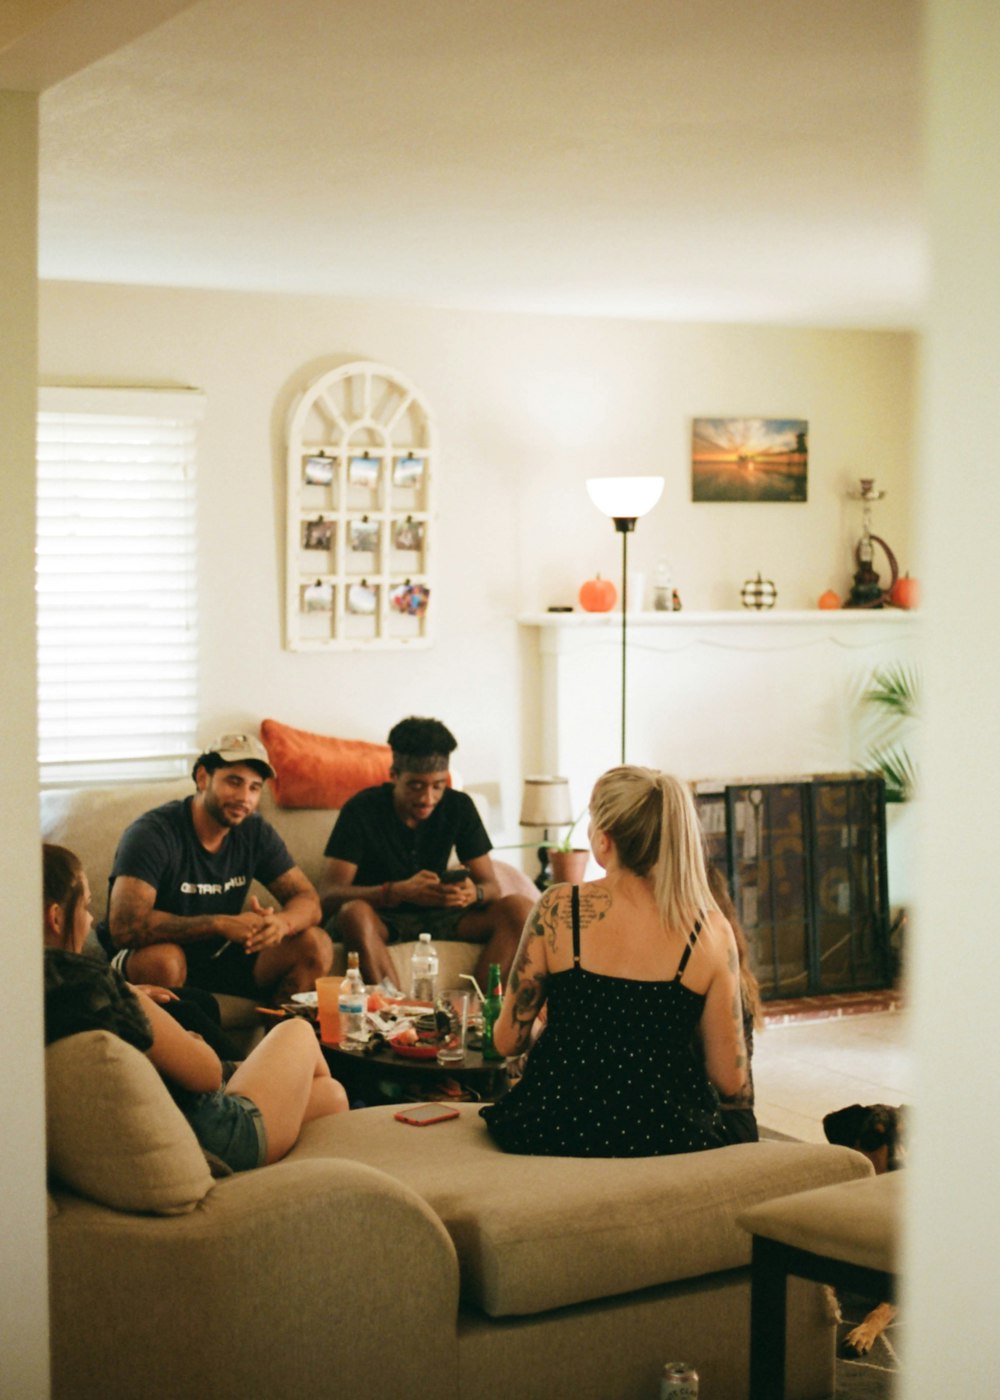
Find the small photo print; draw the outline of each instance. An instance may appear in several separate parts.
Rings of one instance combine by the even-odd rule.
[[[348,467],[348,479],[351,486],[363,487],[373,490],[377,486],[380,463],[378,459],[366,455],[350,457]]]
[[[358,615],[372,615],[376,612],[377,600],[377,590],[363,582],[349,586],[347,597],[347,606],[348,612]]]
[[[326,519],[318,519],[314,521],[306,521],[303,525],[303,548],[309,550],[320,550],[327,551],[332,547],[333,539],[334,522]]]
[[[332,482],[335,464],[333,459],[321,453],[306,457],[304,463],[304,479],[307,484],[318,485],[328,485]]]
[[[393,485],[399,488],[413,488],[419,485],[424,471],[424,459],[408,455],[399,459],[395,463],[393,471]]]
[[[808,454],[808,421],[795,419],[736,418],[694,418],[692,432],[692,501],[697,502],[805,502],[807,498]]]
[[[424,537],[424,523],[407,518],[401,521],[397,521],[394,526],[393,543],[395,548],[402,551],[418,551],[423,547]]]
[[[309,613],[332,611],[333,607],[333,584],[318,581],[313,584],[304,586],[302,590],[302,611]]]
[[[377,551],[379,543],[379,523],[364,520],[362,521],[351,521],[349,529],[349,547],[352,552],[367,553],[371,554]]]
[[[390,602],[393,609],[403,615],[415,617],[423,617],[426,613],[429,600],[429,588],[421,584],[405,583],[393,589],[390,595]]]

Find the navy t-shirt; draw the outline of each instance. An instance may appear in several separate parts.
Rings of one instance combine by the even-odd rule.
[[[356,865],[355,883],[360,887],[407,880],[422,869],[440,873],[446,869],[453,849],[461,863],[487,855],[493,847],[474,803],[466,793],[447,788],[431,815],[411,829],[398,817],[393,802],[393,783],[364,789],[346,802],[335,823],[324,853],[326,857]]]
[[[153,909],[184,917],[240,914],[254,878],[267,887],[296,865],[280,836],[268,822],[256,813],[229,830],[218,852],[207,852],[197,837],[191,818],[191,798],[171,801],[142,815],[127,828],[118,846],[109,881],[109,893],[117,876],[134,877],[156,889]],[[106,917],[97,928],[98,936],[109,957],[114,951]],[[227,942],[222,937],[205,941]]]

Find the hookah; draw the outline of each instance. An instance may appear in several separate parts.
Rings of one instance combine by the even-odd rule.
[[[861,477],[858,489],[847,492],[850,498],[861,501],[863,510],[862,533],[855,550],[856,570],[849,598],[845,605],[848,608],[881,608],[889,602],[891,592],[899,577],[898,561],[886,541],[871,532],[871,508],[873,503],[885,498],[886,492],[877,490],[874,479]],[[884,588],[874,567],[874,547],[877,543],[883,551],[892,576]]]

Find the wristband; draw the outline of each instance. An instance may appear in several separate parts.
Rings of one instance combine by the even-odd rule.
[[[482,884],[477,883],[475,886],[476,896],[475,904],[480,907],[486,903],[485,892]]]
[[[389,907],[389,895],[392,882],[384,882],[381,887],[380,902],[383,907]]]

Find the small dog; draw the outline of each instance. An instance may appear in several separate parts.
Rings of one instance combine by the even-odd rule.
[[[877,1175],[899,1169],[905,1162],[904,1124],[905,1112],[903,1108],[881,1104],[865,1106],[854,1104],[824,1116],[823,1128],[829,1142],[858,1150],[870,1159]],[[843,1340],[843,1353],[852,1356],[865,1355],[894,1319],[897,1311],[895,1304],[881,1302]]]

